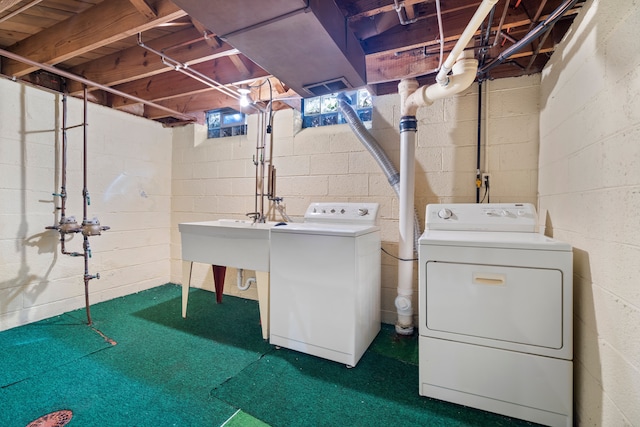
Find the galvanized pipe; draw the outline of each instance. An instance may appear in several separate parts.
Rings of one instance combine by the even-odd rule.
[[[0,49],[0,55],[50,72],[60,76],[74,80],[88,86],[94,87],[105,91],[131,100],[135,102],[144,104],[170,113],[171,116],[191,122],[196,122],[197,118],[171,109],[167,107],[143,99],[95,82],[77,75],[49,65],[37,62],[3,49]],[[15,75],[12,79],[16,80]]]

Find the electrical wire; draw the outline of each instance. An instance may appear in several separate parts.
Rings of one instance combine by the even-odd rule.
[[[484,194],[482,198],[479,203],[483,203],[486,197],[487,200],[487,203],[490,203],[490,192],[489,177],[487,176],[484,177],[485,190]]]
[[[418,258],[401,258],[390,253],[388,251],[381,247],[382,252],[383,252],[388,255],[397,260],[404,261],[418,261]]]
[[[442,66],[444,53],[444,39],[442,19],[441,13],[441,9],[440,0],[436,0],[437,20],[438,21],[440,44],[440,54],[438,69],[438,72]]]

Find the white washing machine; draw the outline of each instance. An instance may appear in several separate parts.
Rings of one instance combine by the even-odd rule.
[[[354,367],[380,330],[381,235],[379,227],[375,225],[379,204],[367,203],[312,203],[307,209],[303,223],[291,223],[271,228],[270,283],[270,343],[345,364]]]
[[[572,373],[573,342],[572,319],[572,248],[567,244],[537,233],[537,217],[534,206],[529,204],[433,204],[427,206],[425,231],[419,241],[419,386],[421,395],[435,398],[552,426],[572,426],[573,400]]]

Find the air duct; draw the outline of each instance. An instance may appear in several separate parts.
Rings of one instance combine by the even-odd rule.
[[[357,38],[349,29],[344,16],[333,0],[270,0],[259,2],[252,0],[173,0],[176,4],[189,14],[197,18],[201,23],[265,70],[279,79],[287,86],[303,97],[314,96],[360,87],[366,85],[366,71],[365,54]]]

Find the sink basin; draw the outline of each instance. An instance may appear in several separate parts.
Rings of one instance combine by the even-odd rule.
[[[182,250],[182,259],[197,262],[267,272],[269,271],[269,246],[270,230],[277,222],[255,223],[250,220],[221,219],[214,221],[183,223],[179,224],[179,230],[181,234]]]
[[[251,220],[231,219],[221,219],[212,222],[216,222],[220,225],[225,226],[241,226],[239,227],[247,226],[251,226],[260,227],[260,225],[265,225],[260,223],[255,223],[255,222]]]

